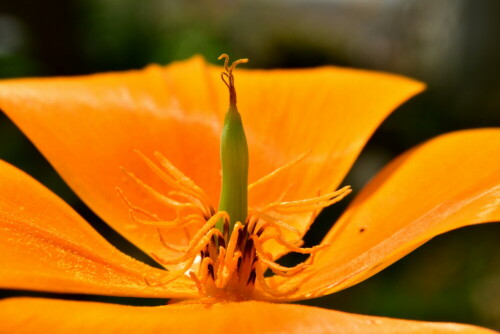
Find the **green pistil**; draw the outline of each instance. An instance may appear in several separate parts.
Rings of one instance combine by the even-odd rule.
[[[241,117],[236,106],[236,94],[232,72],[236,65],[248,61],[245,59],[236,61],[228,68],[228,56],[224,54],[218,59],[225,58],[225,71],[222,75],[223,80],[228,87],[230,94],[230,107],[225,115],[223,128],[221,138],[221,152],[220,152],[222,168],[222,186],[219,207],[219,211],[223,211],[227,212],[230,218],[229,227],[229,234],[232,230],[237,221],[245,225],[248,211],[248,170],[249,162],[248,147]],[[224,224],[222,220],[216,223],[216,227],[224,233]]]

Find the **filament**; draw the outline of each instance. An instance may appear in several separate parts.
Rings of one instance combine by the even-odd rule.
[[[158,162],[154,162],[139,151],[136,152],[149,169],[163,181],[169,188],[164,191],[159,191],[125,168],[121,168],[125,175],[135,183],[147,195],[175,213],[174,219],[164,219],[157,214],[132,203],[121,188],[116,188],[117,195],[128,208],[130,217],[133,221],[141,225],[155,227],[161,246],[178,254],[174,257],[163,257],[156,251],[149,254],[167,269],[164,275],[143,275],[147,285],[157,287],[166,285],[183,276],[187,276],[195,285],[199,295],[212,298],[258,298],[261,293],[279,298],[289,296],[298,290],[301,282],[310,279],[310,274],[292,286],[283,290],[282,283],[265,277],[266,270],[270,270],[276,277],[293,277],[301,273],[312,265],[317,253],[326,248],[328,244],[302,248],[302,232],[287,222],[287,215],[307,212],[311,214],[310,223],[321,209],[339,201],[351,192],[351,188],[347,186],[335,191],[305,199],[283,202],[287,189],[281,195],[278,200],[258,209],[249,209],[245,222],[238,222],[230,229],[230,215],[224,211],[215,212],[206,193],[159,152],[153,153]],[[269,241],[273,241],[288,252],[292,252],[309,255],[305,261],[294,266],[288,267],[277,263],[272,252],[266,248]],[[266,183],[281,173],[302,161],[311,152],[307,152],[256,181],[248,186],[249,190]],[[175,244],[165,239],[164,234],[169,228],[184,229],[186,237],[189,241],[187,245]],[[228,80],[232,79],[231,72],[238,63],[229,64],[226,57],[225,66],[227,73],[222,76]],[[216,227],[217,222],[222,222],[221,229]],[[253,290],[256,285],[261,290]],[[188,233],[196,231],[193,236]]]

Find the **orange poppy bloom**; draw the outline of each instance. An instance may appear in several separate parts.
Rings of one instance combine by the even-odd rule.
[[[301,239],[320,210],[349,194],[349,187],[337,189],[372,132],[392,110],[425,87],[419,82],[389,74],[331,67],[303,70],[240,70],[237,77],[238,107],[244,121],[250,159],[247,220],[229,228],[230,217],[217,209],[221,186],[219,140],[227,104],[227,89],[220,82],[220,69],[197,57],[165,67],[149,66],[143,70],[68,78],[8,80],[0,83],[0,108],[20,127],[85,203],[112,227],[163,265],[166,270],[157,269],[128,257],[109,244],[60,199],[29,176],[5,162],[0,162],[0,288],[97,295],[171,298],[176,301],[161,307],[136,307],[101,303],[34,298],[13,298],[0,301],[0,329],[5,332],[93,332],[252,333],[488,333],[492,331],[468,325],[418,322],[349,314],[312,307],[277,303],[315,298],[347,288],[370,277],[440,233],[463,226],[500,220],[500,129],[469,130],[443,135],[408,151],[387,166],[365,187],[318,246],[300,249]],[[308,261],[288,269],[275,262],[288,251],[310,254]]]

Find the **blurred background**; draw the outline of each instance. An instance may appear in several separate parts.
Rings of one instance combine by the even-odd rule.
[[[164,64],[200,53],[212,62],[222,52],[229,52],[233,58],[249,57],[249,68],[289,68],[334,65],[371,69],[403,74],[426,82],[429,90],[399,108],[376,132],[345,181],[358,191],[384,165],[401,152],[434,136],[453,130],[500,125],[500,0],[204,0],[199,1],[161,0],[138,1],[134,0],[1,0],[0,5],[0,78],[71,75],[142,67],[151,62]],[[464,322],[500,329],[500,224],[488,224],[458,230],[436,238],[374,277],[345,291],[304,303],[351,312],[411,319]],[[2,114],[0,118],[0,157],[28,172],[61,196],[119,248],[147,262],[152,262],[104,224],[83,205],[18,129]],[[306,238],[308,244],[318,243],[349,201],[345,200],[322,213]],[[122,299],[91,296],[69,296],[75,299],[153,305],[163,304],[165,300]],[[2,296],[43,294],[21,291],[2,291]]]

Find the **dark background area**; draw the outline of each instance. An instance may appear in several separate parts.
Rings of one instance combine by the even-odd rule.
[[[500,2],[496,0],[269,0],[265,1],[97,0],[1,0],[0,5],[0,78],[86,74],[95,72],[140,68],[152,62],[164,64],[200,53],[212,62],[222,52],[229,52],[233,58],[247,57],[251,59],[248,68],[289,68],[334,65],[371,69],[403,74],[426,82],[429,90],[399,108],[376,132],[346,180],[357,192],[384,165],[401,152],[436,135],[455,130],[500,125]],[[438,237],[374,277],[350,289],[306,303],[350,312],[413,319],[464,322],[500,329],[500,224],[490,224],[460,229]],[[24,136],[5,116],[0,115],[0,157],[26,171],[60,195],[118,247],[145,261],[150,261],[103,223],[83,205]],[[346,200],[322,214],[306,238],[308,244],[318,243],[348,202]],[[73,298],[137,304],[162,304],[164,300],[123,299],[80,296],[69,296]],[[33,293],[3,291],[3,295],[42,295]]]

